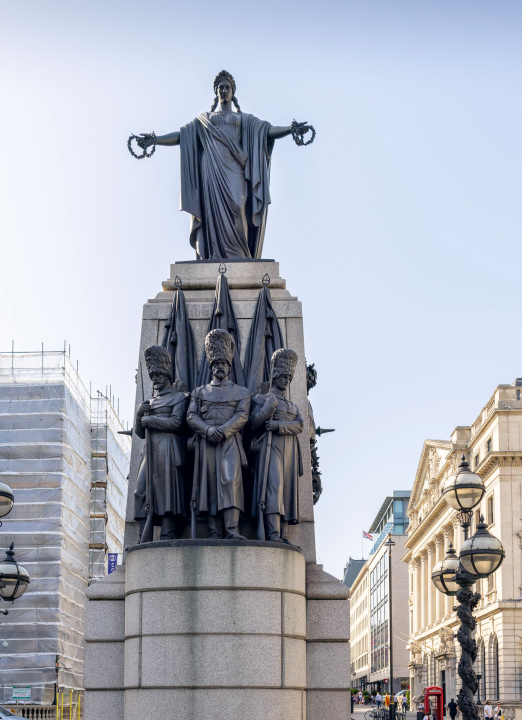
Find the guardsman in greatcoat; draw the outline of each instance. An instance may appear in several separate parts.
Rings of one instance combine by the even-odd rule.
[[[294,351],[284,348],[274,352],[271,361],[271,384],[268,394],[255,394],[252,399],[252,409],[248,425],[255,437],[253,448],[257,452],[255,461],[252,517],[258,517],[260,503],[263,503],[266,536],[270,541],[289,542],[287,536],[288,525],[299,523],[298,479],[303,473],[302,459],[297,436],[303,431],[304,421],[298,406],[286,398],[286,392],[293,378],[298,357]],[[268,455],[268,468],[265,493],[262,498],[265,463]],[[271,443],[269,449],[268,444],[269,433],[271,433]]]
[[[172,362],[169,352],[161,346],[151,346],[145,350],[145,361],[148,372],[153,384],[153,394],[150,400],[142,402],[137,410],[134,431],[138,437],[144,439],[146,428],[151,436],[150,448],[153,456],[148,458],[147,445],[144,446],[137,479],[134,516],[140,525],[139,533],[141,538],[147,516],[147,463],[150,464],[154,516],[153,525],[161,525],[161,540],[172,539],[182,531],[186,512],[184,488],[185,474],[186,428],[184,420],[187,409],[189,395],[183,382],[173,383]]]
[[[226,539],[245,539],[238,533],[240,512],[244,512],[244,496],[242,470],[248,466],[243,446],[241,432],[249,417],[251,395],[246,387],[235,385],[228,377],[234,356],[235,340],[225,329],[214,329],[205,338],[205,349],[212,375],[211,383],[197,388],[192,392],[187,418],[188,425],[200,438],[194,443],[196,450],[195,466],[197,475],[196,509],[199,515],[206,515],[210,537],[219,537],[215,521],[217,515],[222,513]]]

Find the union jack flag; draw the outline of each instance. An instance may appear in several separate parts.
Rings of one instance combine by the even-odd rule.
[[[363,531],[363,538],[367,539],[371,541],[373,541],[373,536],[369,532]]]

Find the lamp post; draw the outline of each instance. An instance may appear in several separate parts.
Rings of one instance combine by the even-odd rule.
[[[391,551],[395,543],[391,538],[391,535],[388,535],[387,541],[383,544],[387,547],[388,557],[388,596],[389,624],[388,628],[389,632],[389,666],[390,670],[389,675],[390,697],[390,702],[393,702],[394,695],[393,690],[393,669],[392,636],[392,579],[391,556]]]
[[[20,565],[15,561],[14,543],[11,543],[10,547],[6,552],[6,557],[0,565],[0,598],[5,601],[12,602],[24,593],[30,581],[28,572]],[[12,509],[14,502],[14,495],[11,489],[7,484],[0,482],[0,518],[5,517]],[[8,614],[8,609],[0,609],[0,613],[4,615]]]
[[[451,542],[445,558],[434,566],[431,577],[437,589],[447,595],[456,597],[459,604],[454,608],[461,623],[457,636],[462,652],[457,671],[462,681],[462,687],[458,694],[457,703],[464,720],[478,720],[478,711],[473,698],[478,688],[478,679],[472,667],[477,655],[476,642],[472,636],[476,623],[473,612],[481,597],[479,593],[473,592],[472,587],[479,578],[486,578],[498,569],[505,556],[504,550],[499,540],[488,532],[482,516],[473,537],[468,538],[473,509],[479,504],[486,491],[481,477],[471,471],[463,454],[457,473],[449,478],[443,489],[443,493],[449,505],[458,511],[458,517],[464,532],[464,540],[458,558]]]

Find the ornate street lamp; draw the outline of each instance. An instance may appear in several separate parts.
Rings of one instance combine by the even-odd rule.
[[[0,565],[0,598],[8,602],[12,602],[24,593],[30,581],[28,572],[20,565],[15,561],[14,543],[11,543],[10,547],[6,552],[6,558]],[[0,610],[4,615],[8,614],[8,610]]]
[[[469,539],[462,544],[459,557],[464,569],[471,574],[477,577],[487,577],[496,571],[500,566],[505,556],[505,552],[500,541],[488,531],[482,515],[475,534]]]
[[[472,511],[481,501],[485,493],[485,487],[482,478],[478,475],[470,470],[469,465],[463,454],[456,474],[448,477],[443,489],[443,495],[450,506],[458,511],[460,520],[465,533],[465,539],[467,539],[467,531],[471,523]]]
[[[464,720],[478,720],[478,713],[474,698],[478,688],[478,679],[473,669],[473,663],[476,656],[476,642],[472,636],[477,623],[472,613],[481,598],[480,594],[472,591],[472,587],[478,578],[486,578],[498,569],[505,556],[505,552],[499,540],[489,532],[481,517],[475,534],[468,540],[468,531],[471,523],[472,511],[481,501],[485,492],[484,483],[479,476],[471,471],[463,454],[462,461],[456,474],[448,479],[443,491],[449,505],[458,511],[458,515],[465,539],[458,557],[451,544],[445,558],[434,566],[432,573],[432,579],[437,589],[447,595],[456,595],[459,605],[454,608],[461,623],[457,636],[462,652],[458,668],[459,675],[462,681],[462,687],[458,694],[457,703]]]
[[[6,483],[0,482],[0,518],[2,518],[9,514],[13,506],[14,502],[14,495],[11,489]]]
[[[455,574],[459,567],[460,562],[451,542],[445,558],[440,561],[434,566],[431,577],[437,589],[444,594],[452,596],[456,595],[459,587],[455,579]]]

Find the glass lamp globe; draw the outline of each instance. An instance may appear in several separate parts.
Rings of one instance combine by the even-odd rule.
[[[446,556],[434,566],[431,576],[431,578],[437,590],[447,595],[452,596],[456,595],[459,587],[455,580],[455,575],[459,567],[459,559],[456,554],[457,553],[450,542]]]
[[[0,518],[4,517],[8,515],[12,508],[14,503],[14,495],[11,489],[6,483],[0,482]]]
[[[462,454],[462,461],[459,466],[456,474],[449,476],[444,486],[443,491],[444,496],[451,507],[459,511],[470,511],[479,504],[483,497],[485,492],[485,487],[482,478],[478,475],[470,470],[469,465]]]
[[[6,557],[0,565],[0,597],[6,601],[13,601],[21,596],[25,591],[30,581],[29,574],[22,566],[18,564],[14,558],[14,545],[12,542],[9,550],[6,551]]]
[[[494,536],[487,530],[487,526],[483,521],[483,516],[480,517],[481,522],[477,525],[477,529],[474,535],[462,544],[460,554],[460,559],[463,566],[468,572],[474,575],[482,577],[486,577],[492,574],[499,568],[505,557],[505,552],[499,539]]]

